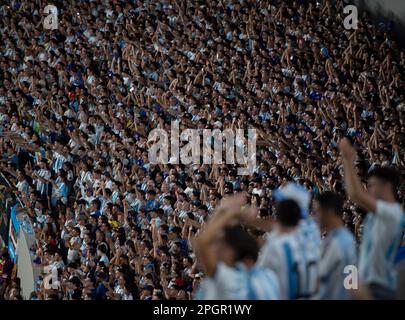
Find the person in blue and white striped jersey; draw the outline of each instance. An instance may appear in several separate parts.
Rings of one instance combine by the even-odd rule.
[[[362,207],[369,211],[365,219],[359,258],[359,277],[362,282],[366,284],[372,296],[376,299],[394,299],[397,286],[396,271],[394,265],[394,260],[403,235],[405,221],[403,209],[397,199],[397,192],[400,181],[400,174],[396,169],[389,167],[376,167],[369,173],[367,191],[363,187],[361,181],[355,170],[353,163],[356,157],[356,151],[347,138],[340,140],[339,146],[343,163],[345,184],[347,192],[351,200]]]
[[[308,276],[306,286],[303,293],[305,297],[309,298],[314,297],[318,287],[317,285],[319,278],[319,270],[321,247],[321,235],[318,223],[309,214],[309,208],[311,200],[311,195],[309,191],[299,184],[289,183],[287,185],[280,188],[275,191],[274,196],[277,201],[288,199],[296,201],[300,208],[301,216],[298,227],[298,240],[306,262],[307,271],[306,271]]]
[[[58,176],[55,181],[52,181],[52,189],[51,202],[51,206],[54,207],[56,206],[58,200],[59,200],[64,204],[68,203],[67,202],[68,194],[68,190],[66,182],[66,173],[62,170],[58,171]]]
[[[40,192],[41,196],[43,199],[47,197],[48,191],[48,184],[50,183],[51,173],[48,167],[48,164],[46,159],[41,159],[39,162],[39,169],[34,172],[35,177],[34,175],[36,186],[36,190]]]
[[[54,149],[52,157],[53,157],[52,162],[52,170],[55,174],[56,173],[61,169],[63,168],[63,164],[67,161],[68,161],[67,156],[69,159],[68,154],[69,154],[68,149],[66,146],[62,146],[60,142],[59,141],[55,141],[55,149]]]
[[[303,274],[300,278],[300,289],[293,295],[286,295],[283,299],[309,299],[314,297],[318,287],[319,272],[320,254],[321,238],[318,224],[309,214],[309,208],[311,197],[310,193],[302,186],[291,182],[274,191],[274,197],[276,201],[293,200],[299,206],[300,218],[297,227],[294,231],[294,235],[291,239],[293,248],[297,247],[302,257],[303,268],[302,272]],[[273,239],[278,237],[278,233],[276,229],[275,232],[271,232],[267,234],[265,245],[263,246],[258,263],[262,266],[266,266],[274,246],[271,243]],[[272,223],[269,228],[263,228],[267,231],[274,229],[274,223]],[[286,294],[288,290],[281,288]],[[270,222],[266,221],[267,225]]]
[[[281,298],[290,300],[295,299],[309,299],[313,297],[317,289],[318,277],[318,260],[312,260],[305,242],[303,240],[302,233],[300,229],[301,213],[300,208],[295,200],[287,199],[276,202],[276,220],[274,221],[273,230],[269,233],[267,233],[265,243],[261,251],[257,264],[258,266],[272,270],[277,275],[280,284]]]
[[[328,191],[316,196],[313,202],[313,208],[320,225],[320,228],[327,233],[326,237],[322,240],[320,268],[320,287],[317,295],[317,299],[326,300],[345,300],[353,298],[352,292],[344,286],[346,277],[348,276],[345,272],[346,267],[356,265],[356,242],[352,233],[345,227],[342,219],[343,211],[343,201],[341,197]]]
[[[231,226],[232,222],[238,222],[241,216],[247,214],[240,209],[245,200],[243,195],[238,195],[223,200],[204,230],[196,240],[196,251],[197,257],[204,267],[206,277],[201,284],[199,291],[196,295],[196,299],[207,300],[274,300],[280,298],[280,290],[278,281],[276,275],[271,270],[262,268],[255,264],[258,256],[259,248],[257,240],[239,225]]]

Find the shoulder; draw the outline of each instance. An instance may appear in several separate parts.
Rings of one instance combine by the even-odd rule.
[[[339,241],[347,245],[348,245],[351,243],[355,243],[355,238],[352,232],[350,231],[346,228],[342,228],[336,233],[337,234],[333,237],[336,242]]]
[[[262,251],[265,252],[271,252],[275,253],[278,252],[283,245],[288,242],[289,238],[290,238],[289,235],[277,234],[277,233],[273,231],[274,232],[269,233],[263,246]]]
[[[395,220],[396,222],[400,222],[404,217],[404,213],[403,210],[401,206],[398,202],[388,202],[381,200],[377,200],[376,205],[376,212],[377,217],[388,218],[386,219]]]
[[[234,268],[228,266],[224,263],[223,262],[219,262],[216,267],[216,270],[214,275],[213,278],[218,279],[218,278],[229,277],[233,277],[238,271]]]
[[[301,219],[298,226],[298,229],[303,232],[315,231],[319,231],[319,227],[317,222],[311,217],[308,217]]]
[[[278,279],[276,274],[273,270],[266,268],[257,268],[257,273],[263,277],[267,278],[272,283],[278,283]]]
[[[355,245],[352,243],[352,239],[349,234],[349,233],[344,230],[339,230],[339,231],[335,233],[328,238],[327,249],[328,256],[333,256],[337,258],[342,255],[342,251],[343,251],[350,246]],[[353,241],[354,243],[354,239],[353,237]]]

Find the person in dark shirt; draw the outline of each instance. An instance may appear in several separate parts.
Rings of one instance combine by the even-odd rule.
[[[5,291],[10,282],[10,279],[14,265],[13,261],[10,258],[9,254],[7,250],[7,247],[4,247],[1,254],[0,261],[0,300],[2,300]]]

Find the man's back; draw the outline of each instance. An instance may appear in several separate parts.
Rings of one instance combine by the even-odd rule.
[[[396,273],[394,267],[394,259],[401,239],[404,226],[404,216],[402,208],[399,203],[389,203],[378,199],[376,212],[368,214],[365,220],[363,238],[360,249],[359,266],[359,271],[360,279],[368,284],[382,286],[387,289],[392,290],[396,290]]]
[[[318,276],[318,266],[316,260],[312,261],[307,249],[302,241],[300,230],[298,229],[294,231],[286,234],[278,234],[274,231],[269,234],[267,238],[258,260],[257,265],[263,268],[269,268],[277,275],[280,285],[281,299],[297,299],[310,298],[314,293],[312,288],[316,288]]]
[[[356,244],[355,239],[351,232],[345,228],[342,227],[329,233],[322,243],[320,270],[320,286],[318,298],[324,300],[342,300],[350,298],[349,291],[344,288],[344,280],[347,275],[344,272],[345,267],[347,266],[356,264]]]

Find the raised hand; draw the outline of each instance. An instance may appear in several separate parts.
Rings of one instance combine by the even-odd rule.
[[[355,148],[352,146],[350,142],[347,138],[344,138],[340,140],[339,144],[339,148],[341,155],[344,160],[347,160],[351,161],[355,160],[356,156],[357,153]]]

